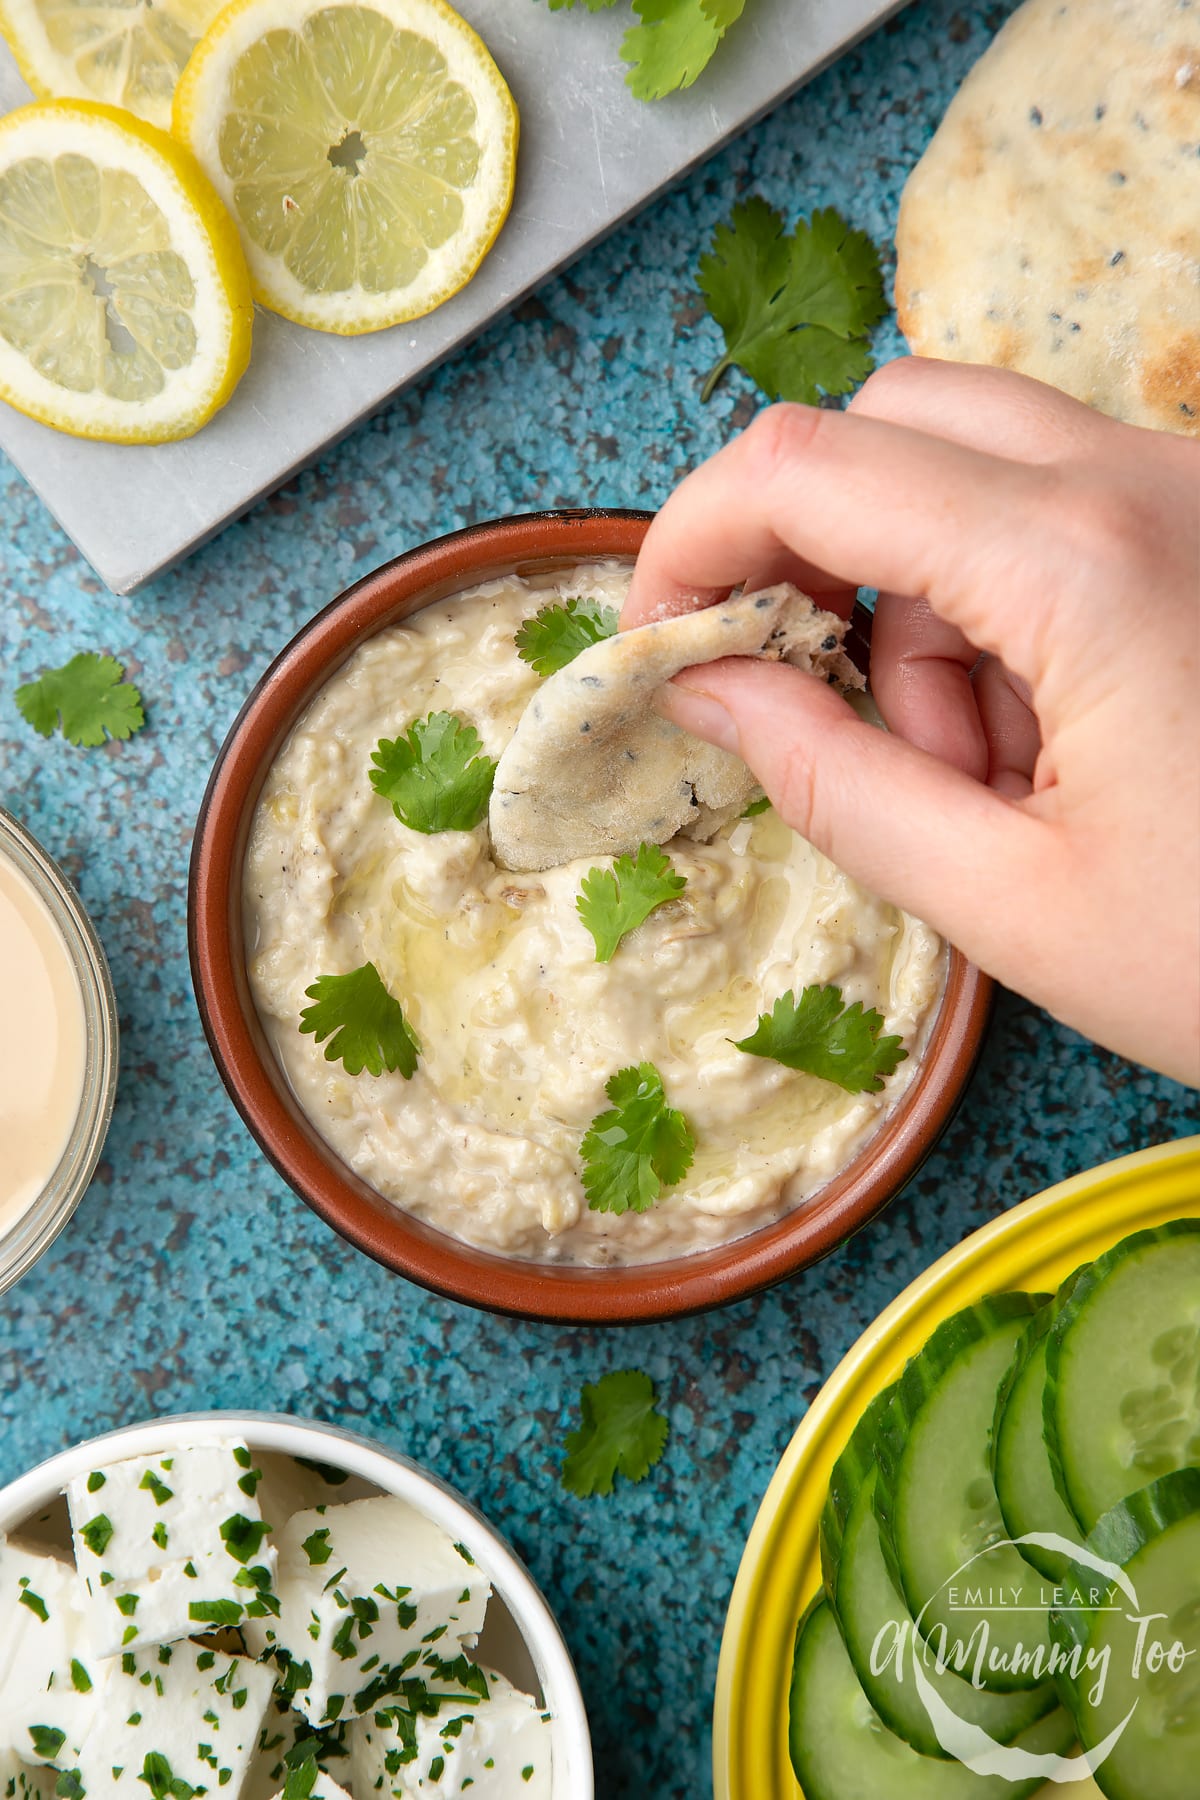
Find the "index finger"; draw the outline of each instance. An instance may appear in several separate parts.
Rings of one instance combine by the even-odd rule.
[[[620,625],[622,630],[713,605],[727,598],[732,587],[743,584],[747,590],[770,587],[779,582],[790,582],[826,609],[849,619],[857,593],[857,586],[821,570],[781,545],[772,553],[748,564],[740,576],[723,584],[665,583],[657,593],[644,593],[637,571],[621,612]]]
[[[768,408],[736,439],[685,478],[654,519],[643,544],[621,621],[625,626],[696,604],[694,595],[730,587],[788,558],[823,582],[825,591],[869,586],[925,596],[940,615],[958,625],[978,647],[991,650],[1021,672],[1034,651],[1032,627],[1021,600],[1020,565],[1036,554],[1038,482],[1048,479],[1045,471],[868,416],[789,404]],[[980,567],[989,573],[981,594]]]

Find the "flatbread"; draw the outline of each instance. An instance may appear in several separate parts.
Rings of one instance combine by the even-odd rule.
[[[716,605],[632,629],[592,646],[546,680],[524,712],[496,770],[489,820],[494,858],[504,867],[532,872],[562,865],[580,856],[633,853],[642,842],[664,843],[681,830],[708,839],[758,791],[755,778],[739,757],[705,744],[652,711],[654,693],[682,669],[730,655],[785,659],[845,688],[862,688],[864,679],[841,647],[847,623],[785,583]]]
[[[897,230],[896,308],[901,327],[913,351],[932,357],[1010,367],[1041,379],[1121,420],[1200,436],[1200,4],[1195,0],[1026,0],[967,77],[904,191]]]

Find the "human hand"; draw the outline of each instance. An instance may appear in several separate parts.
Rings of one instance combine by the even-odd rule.
[[[1200,444],[1119,424],[1031,379],[991,369],[904,358],[873,374],[846,413],[791,405],[768,407],[740,437],[686,478],[649,527],[620,623],[625,627],[710,603],[736,585],[792,580],[820,604],[848,616],[858,584],[879,588],[871,657],[871,687],[891,734],[870,727],[830,688],[791,667],[735,657],[682,672],[655,702],[675,724],[743,756],[786,821],[868,888],[927,921],[982,968],[1106,1046],[1184,1080],[1200,1081],[1200,751],[1197,670],[1200,659]]]

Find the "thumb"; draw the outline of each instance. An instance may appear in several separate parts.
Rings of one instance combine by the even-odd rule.
[[[883,898],[924,920],[982,967],[1010,982],[1038,958],[1040,901],[1058,849],[1051,826],[947,763],[866,722],[832,689],[798,669],[744,658],[728,658],[685,670],[655,696],[656,709],[682,729],[740,755],[759,779],[781,817],[842,869]]]

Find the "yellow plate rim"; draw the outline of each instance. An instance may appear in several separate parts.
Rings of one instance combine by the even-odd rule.
[[[803,1800],[787,1751],[787,1695],[796,1622],[820,1583],[817,1525],[832,1467],[867,1403],[897,1376],[908,1358],[943,1318],[990,1293],[1021,1287],[1055,1288],[1074,1268],[1136,1229],[1200,1213],[1200,1134],[1132,1153],[1066,1179],[1004,1212],[942,1256],[878,1315],[837,1365],[800,1423],[770,1480],[746,1543],[729,1603],[718,1665],[713,1721],[713,1800]]]

